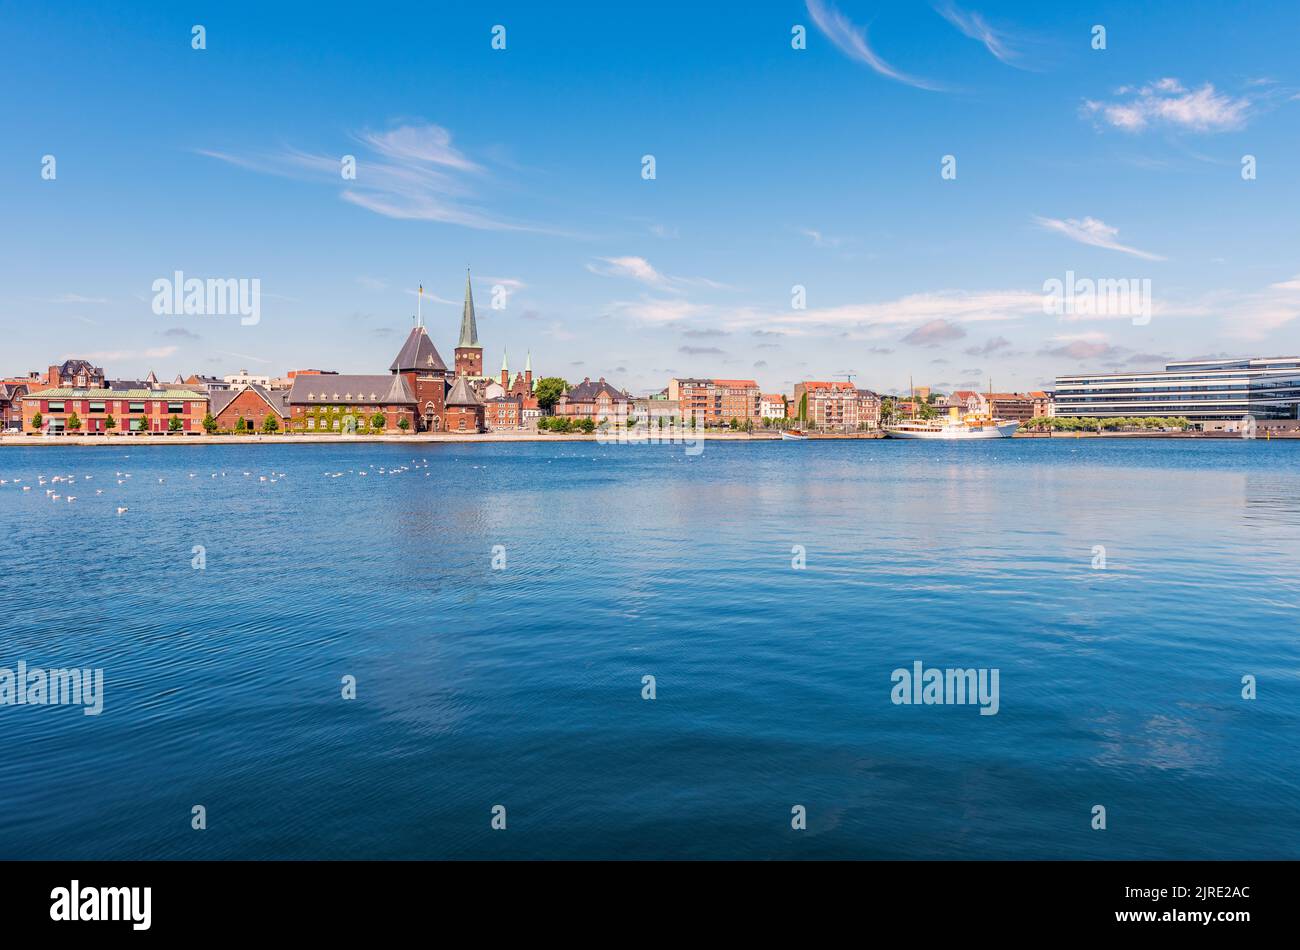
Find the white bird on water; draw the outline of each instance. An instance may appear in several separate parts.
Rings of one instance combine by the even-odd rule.
[[[67,496],[66,501],[69,503],[73,502],[76,500],[76,496]]]
[[[128,507],[117,507],[116,511],[119,516],[124,513],[128,511]]]

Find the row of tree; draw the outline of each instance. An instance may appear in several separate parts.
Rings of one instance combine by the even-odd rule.
[[[591,418],[573,419],[563,416],[543,416],[538,419],[538,427],[539,431],[561,434],[566,433],[579,432],[590,434],[594,432],[597,426],[595,420]]]
[[[1180,416],[1172,417],[1112,417],[1108,418],[1088,417],[1033,417],[1022,425],[1021,430],[1048,431],[1090,431],[1187,430],[1192,424],[1188,418]]]

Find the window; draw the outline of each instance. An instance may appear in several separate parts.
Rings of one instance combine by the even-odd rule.
[[[129,405],[129,412],[145,412],[145,404],[142,402],[131,402]]]
[[[48,412],[64,412],[64,402],[60,401],[56,402],[51,400],[48,404]]]
[[[182,402],[169,402],[167,408],[169,413],[174,414],[178,414],[184,412],[185,404]]]
[[[105,403],[102,401],[91,401],[89,404],[89,411],[93,413],[96,412],[105,412]]]

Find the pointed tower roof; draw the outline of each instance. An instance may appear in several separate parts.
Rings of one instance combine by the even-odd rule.
[[[458,377],[456,381],[445,400],[445,405],[449,407],[456,406],[478,406],[483,403],[470,385],[465,377]]]
[[[529,350],[526,355],[525,373],[531,373],[531,351]]]
[[[508,372],[508,364],[507,353],[503,349],[503,360],[501,368],[501,372]]]
[[[469,272],[467,267],[465,295],[460,336],[457,348],[481,348],[478,340],[475,313]]]
[[[423,372],[434,371],[447,371],[446,366],[424,327],[420,325],[412,328],[400,351],[390,367],[390,371],[394,373],[409,371]]]

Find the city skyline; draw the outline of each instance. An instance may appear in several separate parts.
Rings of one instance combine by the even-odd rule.
[[[744,17],[671,5],[651,22],[612,20],[591,9],[540,12],[512,4],[488,14],[409,7],[378,24],[325,13],[304,19],[242,3],[201,15],[142,10],[115,22],[78,3],[56,12],[13,12],[0,50],[31,94],[0,105],[12,142],[0,160],[7,187],[6,373],[35,370],[66,358],[87,358],[124,377],[290,371],[307,365],[358,373],[384,367],[411,324],[422,284],[424,325],[444,351],[455,345],[465,267],[473,267],[485,367],[530,353],[541,375],[605,378],[636,393],[660,389],[670,377],[756,378],[764,392],[853,372],[862,387],[905,392],[908,376],[939,389],[1045,390],[1060,373],[1162,368],[1167,360],[1298,351],[1300,263],[1288,238],[1299,187],[1286,170],[1296,147],[1300,85],[1279,20],[1300,18],[1281,4],[1224,14],[1207,5],[1100,6],[1084,17],[1014,3],[910,5],[812,1],[768,4]],[[201,278],[260,280],[261,320],[154,314],[151,284],[178,271]],[[1151,281],[1149,318],[1044,313],[1045,282],[1087,279]],[[493,49],[494,26],[505,26],[505,49]]]

